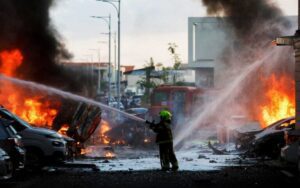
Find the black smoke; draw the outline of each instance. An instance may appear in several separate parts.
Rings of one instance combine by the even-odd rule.
[[[207,0],[202,0],[203,4],[207,7],[207,14],[224,15],[229,19],[229,23],[233,26],[236,36],[241,40],[247,42],[255,37],[261,38],[262,37],[267,37],[271,38],[280,34],[280,30],[279,25],[285,26],[285,27],[289,25],[289,22],[284,18],[281,10],[274,4],[269,0]]]
[[[282,35],[283,31],[291,28],[291,23],[283,14],[281,10],[270,0],[202,0],[202,2],[207,8],[207,13],[210,15],[224,16],[234,36],[231,40],[231,48],[226,48],[224,51],[224,63],[234,66],[231,61],[227,60],[230,54],[238,55],[241,59],[245,59],[242,63],[252,63],[260,56],[261,52],[270,47],[271,41]]]
[[[237,88],[239,92],[231,94],[236,97],[233,101],[227,100],[228,104],[235,105],[238,109],[242,109],[247,112],[249,116],[257,117],[257,113],[261,113],[259,107],[263,102],[267,100],[265,93],[269,87],[267,83],[261,81],[273,75],[279,78],[283,75],[288,76],[293,79],[294,73],[294,67],[293,48],[277,47],[272,45],[272,40],[283,35],[293,27],[289,19],[283,15],[282,11],[270,0],[202,0],[203,5],[207,6],[207,13],[210,15],[215,15],[223,18],[227,24],[225,30],[229,33],[228,44],[224,49],[221,57],[218,57],[218,63],[222,64],[224,68],[219,76],[220,80],[222,80],[225,87],[230,86],[230,82],[243,73],[248,66],[262,59],[266,62],[258,69],[248,76],[246,80]],[[293,83],[286,83],[285,87],[294,88]]]
[[[0,0],[0,51],[16,49],[16,48],[20,49],[24,57],[24,61],[17,71],[18,78],[35,81],[37,82],[54,86],[68,90],[77,90],[81,87],[77,84],[76,76],[63,68],[59,65],[59,62],[71,58],[71,54],[66,50],[63,44],[58,33],[52,25],[50,17],[50,9],[54,4],[56,0]]]

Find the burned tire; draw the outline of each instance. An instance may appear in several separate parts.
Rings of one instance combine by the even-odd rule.
[[[36,148],[26,148],[26,160],[25,165],[27,169],[32,170],[34,171],[39,170],[44,166],[44,156],[42,151]]]

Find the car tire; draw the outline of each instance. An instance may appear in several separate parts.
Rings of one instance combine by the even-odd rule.
[[[26,164],[27,169],[33,170],[34,171],[39,170],[43,167],[44,163],[44,157],[43,152],[38,149],[34,148],[27,148],[26,151],[26,161],[25,166]]]
[[[11,160],[9,160],[6,167],[6,175],[1,177],[0,181],[1,180],[2,181],[8,181],[14,176],[15,170],[13,163]]]

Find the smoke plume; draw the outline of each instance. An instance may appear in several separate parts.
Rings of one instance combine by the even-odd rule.
[[[65,49],[64,44],[60,42],[60,37],[58,33],[52,25],[50,20],[49,11],[55,2],[55,0],[0,0],[0,51],[7,50],[19,49],[22,53],[24,59],[22,65],[17,70],[17,77],[23,79],[34,81],[62,88],[75,90],[79,88],[76,83],[73,76],[57,64],[59,61],[69,59],[71,56],[69,52]]]
[[[249,0],[245,1],[235,0],[202,0],[203,4],[207,7],[207,13],[210,15],[224,15],[231,31],[231,38],[228,39],[228,45],[224,50],[222,56],[218,58],[218,63],[226,65],[222,72],[221,79],[225,81],[221,84],[225,84],[231,79],[233,79],[241,74],[246,67],[245,66],[255,63],[256,61],[265,57],[272,50],[277,47],[271,45],[271,41],[278,37],[283,35],[284,31],[291,28],[291,24],[278,7],[269,0]],[[236,98],[240,98],[240,102],[244,104],[244,108],[250,113],[256,113],[257,105],[264,100],[263,95],[267,87],[264,82],[261,81],[262,78],[274,73],[277,75],[285,74],[289,75],[293,75],[293,56],[274,54],[273,58],[267,59],[268,63],[256,70],[255,74],[240,86],[241,94]],[[279,49],[279,53],[290,51],[291,53],[291,49]]]
[[[202,0],[203,4],[207,7],[207,13],[210,15],[223,15],[229,18],[229,22],[235,30],[235,33],[238,38],[245,42],[253,37],[259,36],[264,37],[270,37],[278,35],[280,31],[277,26],[281,24],[284,25],[289,23],[283,18],[281,10],[273,4],[272,4],[270,0],[249,0],[245,1],[235,0]],[[273,31],[272,33],[268,33],[267,31]],[[264,29],[257,29],[262,27]],[[269,27],[268,30],[264,28]]]
[[[200,126],[207,122],[224,126],[230,125],[230,120],[233,115],[241,115],[253,121],[258,121],[262,113],[261,106],[269,100],[266,94],[268,90],[274,83],[266,81],[276,77],[280,83],[282,91],[292,92],[294,88],[293,82],[283,81],[282,76],[288,77],[288,80],[293,80],[294,70],[294,62],[292,48],[277,47],[272,45],[272,40],[287,33],[293,27],[288,19],[284,17],[280,9],[270,0],[202,0],[203,5],[207,7],[207,14],[221,17],[225,24],[224,29],[227,35],[227,43],[220,57],[217,57],[215,70],[216,86],[220,91],[212,100],[207,102],[191,122],[188,129],[181,131],[175,140],[175,144],[177,144],[193,132]]]

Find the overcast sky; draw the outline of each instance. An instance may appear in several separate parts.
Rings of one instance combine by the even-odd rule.
[[[143,67],[152,56],[156,63],[162,63],[166,66],[170,66],[172,63],[170,55],[167,49],[170,42],[178,44],[178,51],[184,63],[187,63],[188,44],[187,39],[187,25],[188,17],[195,17],[206,16],[206,9],[202,5],[200,0],[122,0],[121,7],[121,65],[134,65],[139,68]],[[117,22],[116,11],[112,5],[94,0],[59,0],[52,10],[51,15],[54,25],[62,37],[64,42],[69,50],[74,56],[73,61],[94,61],[98,60],[100,50],[100,57],[101,61],[108,62],[108,36],[100,33],[108,33],[107,25],[103,20],[91,18],[90,16],[108,16],[110,13],[112,17],[112,32],[117,31]],[[274,0],[286,15],[297,15],[298,0]],[[112,52],[112,61],[114,56]]]

